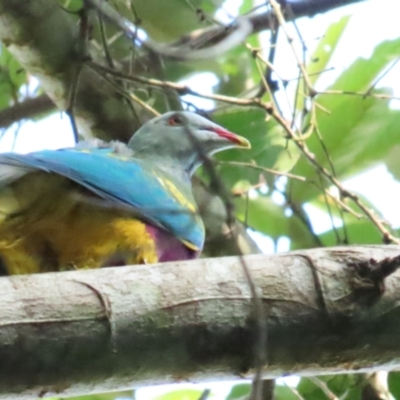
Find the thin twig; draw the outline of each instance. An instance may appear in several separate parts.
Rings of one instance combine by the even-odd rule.
[[[326,178],[331,183],[338,188],[341,198],[350,198],[365,215],[367,216],[383,235],[383,241],[386,243],[395,243],[400,244],[400,239],[396,237],[384,226],[384,222],[376,216],[374,212],[366,206],[359,199],[357,195],[345,189],[341,182],[336,178],[334,174],[329,171],[318,162],[315,156],[308,148],[303,138],[298,136],[292,129],[290,125],[272,105],[272,110],[270,113],[275,120],[283,127],[289,138],[293,140],[299,149],[312,165],[315,167],[316,171]],[[275,11],[276,16],[291,47],[299,68],[301,71],[309,93],[312,98],[317,94],[354,94],[358,92],[333,91],[317,92],[312,86],[304,66],[293,45],[293,41],[286,28],[285,20],[281,11],[280,6],[275,0],[268,0]]]
[[[292,52],[296,60],[298,66],[302,73],[303,77],[311,96],[313,96],[313,92],[314,90],[303,62],[298,54],[296,49],[293,43],[293,38],[291,38],[286,26],[286,22],[281,11],[281,7],[279,3],[275,0],[268,0],[274,10],[277,19],[281,27],[284,32],[286,37],[289,44],[292,49]]]
[[[381,80],[391,71],[400,60],[400,57],[399,57],[393,62],[392,62],[390,66],[376,79],[366,91],[364,96],[368,96],[370,93],[376,86],[379,82]]]
[[[199,97],[241,106],[253,106],[264,109],[268,112],[272,111],[272,107],[270,103],[264,103],[257,99],[242,99],[234,97],[222,95],[201,93],[190,88],[189,86],[169,81],[165,81],[149,78],[144,78],[139,76],[135,76],[112,70],[108,68],[88,60],[87,65],[88,66],[95,70],[104,72],[104,73],[113,75],[113,76],[124,80],[162,89],[171,89],[176,90],[179,95],[191,95]]]
[[[290,386],[285,382],[285,386],[288,387],[298,400],[305,400],[303,396],[294,388]]]
[[[310,376],[308,379],[321,389],[328,398],[330,400],[339,400],[339,399],[329,388],[327,384],[323,381],[315,377]]]
[[[111,5],[104,1],[100,0],[85,0],[89,3],[106,18],[121,29],[127,37],[139,46],[165,57],[184,60],[188,59],[193,60],[197,60],[216,57],[222,54],[241,43],[252,31],[252,26],[248,19],[244,18],[238,18],[233,22],[224,28],[227,34],[215,43],[211,43],[209,47],[198,49],[190,48],[186,45],[181,44],[176,46],[167,45],[157,42],[149,37],[144,40],[138,34],[138,27],[133,23],[118,13]]]
[[[284,176],[295,179],[301,181],[306,181],[306,178],[299,175],[297,175],[281,171],[279,171],[261,166],[254,164],[245,162],[229,161],[220,161],[219,164],[223,164],[230,165],[241,166],[256,169],[278,176]]]
[[[369,88],[366,92],[361,92],[342,90],[332,90],[316,91],[317,96],[318,95],[340,95],[359,96],[364,98],[369,97],[373,97],[377,99],[386,100],[396,100],[400,101],[400,97],[399,97],[383,94],[374,93],[374,94],[370,93],[370,92]]]
[[[254,348],[255,352],[254,356],[255,360],[255,372],[252,385],[252,390],[250,396],[250,400],[262,400],[262,369],[267,360],[267,351],[266,347],[267,339],[267,322],[263,307],[262,299],[257,291],[257,289],[238,243],[235,226],[234,206],[232,202],[230,194],[217,172],[212,161],[206,154],[195,136],[186,122],[185,127],[185,131],[197,150],[202,161],[203,167],[208,174],[210,179],[210,188],[220,197],[224,204],[227,214],[227,223],[232,240],[237,250],[238,255],[251,295],[251,299],[254,311],[255,319],[255,330],[256,336]]]
[[[160,114],[160,113],[148,104],[132,93],[129,93],[129,95],[133,101],[137,103],[147,110],[155,116],[159,116]]]
[[[330,197],[337,205],[345,211],[351,214],[356,218],[358,219],[362,219],[366,217],[365,216],[356,212],[352,208],[342,201],[336,196],[330,193],[329,189],[323,189],[326,196]]]
[[[293,139],[295,143],[312,165],[335,186],[337,187],[342,198],[350,198],[358,207],[373,223],[380,231],[383,236],[383,241],[386,243],[393,243],[400,244],[400,239],[391,234],[389,230],[385,228],[383,221],[375,215],[375,213],[366,206],[359,200],[358,196],[344,188],[341,182],[336,178],[325,168],[318,163],[314,154],[310,152],[310,151],[304,142],[297,140],[297,136],[291,129],[283,118],[273,110],[272,115],[285,130],[289,137]]]

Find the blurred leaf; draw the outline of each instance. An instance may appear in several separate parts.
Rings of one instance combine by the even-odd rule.
[[[239,9],[239,14],[241,15],[249,13],[254,7],[254,0],[243,0],[241,5]]]
[[[204,392],[200,390],[190,389],[181,389],[179,390],[175,390],[159,396],[152,398],[152,400],[198,400],[202,394]]]
[[[334,392],[337,396],[341,396],[346,393],[349,389],[357,383],[358,379],[358,377],[353,374],[342,374],[338,375],[334,375],[326,377],[326,382],[329,389]]]
[[[370,97],[335,95],[319,95],[316,100],[328,113],[318,108],[316,112],[318,124],[325,145],[334,164],[336,173],[339,179],[353,175],[371,165],[384,157],[394,145],[400,141],[400,131],[397,127],[400,123],[400,112],[396,110],[389,110],[388,101]],[[337,90],[344,90],[348,92],[363,92],[368,89],[376,77],[388,64],[392,59],[400,54],[400,39],[384,42],[376,47],[370,59],[360,59],[353,63],[337,80],[330,89]],[[307,141],[308,146],[322,165],[330,169],[329,162],[315,132]],[[302,157],[296,165],[293,172],[306,177],[311,180],[318,182],[318,176],[313,166]],[[318,194],[317,188],[304,191],[301,184],[294,182],[292,189],[293,198],[300,202],[308,201]]]
[[[291,241],[291,249],[295,249],[315,247],[318,244],[310,231],[302,221],[295,215],[285,216],[285,206],[280,206],[273,202],[271,198],[267,196],[259,196],[255,198],[247,198],[243,196],[234,198],[237,218],[251,228],[267,235],[274,239],[284,236],[290,237]]]
[[[246,38],[246,45],[240,45],[233,48],[219,57],[222,74],[217,75],[220,80],[217,91],[222,94],[242,97],[244,93],[249,91],[249,89],[254,88],[261,82],[260,74],[252,53],[247,47],[247,44],[254,48],[260,48],[261,46],[258,34],[254,34]],[[244,1],[240,10],[240,15],[242,15],[253,8],[253,1]]]
[[[250,163],[267,168],[271,168],[281,171],[289,171],[297,161],[299,156],[299,152],[293,143],[287,141],[281,128],[272,120],[266,121],[266,116],[264,111],[254,108],[231,108],[227,110],[216,112],[214,115],[216,122],[237,133],[246,137],[251,142],[252,148],[246,151],[240,149],[218,154],[218,160],[225,161],[237,161]],[[260,174],[267,175],[262,171],[248,167],[228,165],[220,165],[220,171],[225,182],[231,187],[238,181],[245,179],[253,183],[258,183]],[[268,173],[269,179],[272,175]]]
[[[339,398],[343,398],[343,400],[359,400],[361,397],[361,391],[364,384],[364,379],[363,375],[351,374],[342,374],[333,376],[327,382],[329,389],[335,393]]]
[[[19,97],[18,89],[27,82],[27,76],[26,72],[3,44],[0,47],[0,109],[10,106],[12,102],[16,102]]]
[[[306,70],[311,84],[314,85],[320,76],[320,74],[324,72],[345,29],[350,19],[350,16],[343,16],[338,22],[331,24],[318,44],[306,66]],[[297,100],[296,109],[303,110],[305,106],[305,96],[298,96]],[[300,90],[303,94],[308,92],[303,79],[300,84]]]
[[[376,99],[367,112],[343,143],[341,148],[335,151],[335,168],[340,176],[347,177],[375,164],[386,156],[391,149],[400,139],[400,131],[398,127],[400,123],[400,110],[390,110],[387,102]],[[346,152],[345,148],[349,149]]]
[[[366,219],[358,220],[346,224],[346,231],[348,243],[338,242],[335,232],[333,229],[323,233],[319,235],[320,238],[324,245],[325,246],[332,246],[344,244],[349,244],[353,245],[360,244],[371,244],[382,243],[382,235],[376,227],[372,224],[370,220]],[[341,240],[345,237],[343,228],[337,228],[336,230],[338,233]]]
[[[106,400],[129,399],[133,399],[133,391],[131,390],[128,390],[124,391],[115,392],[100,394],[96,394],[72,397],[62,398],[56,398],[53,400],[59,400],[63,399],[68,400]]]
[[[221,73],[219,76],[220,81],[217,88],[218,93],[231,96],[241,96],[244,91],[251,85],[255,85],[255,82],[251,82],[251,78],[253,75],[253,71],[255,64],[250,52],[245,46],[237,46],[225,54],[220,57]]]
[[[238,384],[232,387],[230,392],[226,398],[226,400],[239,400],[247,398],[250,393],[251,389],[251,384],[247,383],[242,383],[244,384]]]
[[[362,387],[360,386],[356,386],[354,387],[350,387],[346,394],[345,399],[343,400],[358,400],[362,399],[361,390],[362,392]]]
[[[344,16],[337,22],[331,24],[319,42],[306,67],[306,70],[310,78],[311,83],[314,84],[318,79],[320,75],[326,68],[335,50],[344,31],[347,26],[351,16]]]
[[[399,182],[400,180],[400,161],[399,163],[400,157],[400,144],[394,144],[392,148],[389,151],[385,158],[385,163],[387,168],[389,172],[393,174],[394,178],[396,178]]]
[[[389,391],[395,399],[400,399],[400,372],[390,372],[388,376],[388,385]]]
[[[299,397],[294,393],[292,388],[285,385],[276,385],[275,388],[274,395],[274,399],[277,400],[299,400]]]
[[[339,217],[344,219],[344,228],[342,227],[337,228],[336,231],[339,235],[340,241],[337,241],[335,230],[331,229],[319,235],[319,237],[324,245],[325,246],[332,246],[344,244],[343,241],[346,232],[348,244],[354,245],[359,244],[371,244],[382,243],[382,234],[378,229],[366,216],[361,219],[357,219],[355,216],[348,212],[344,212],[341,215],[336,205],[332,199],[329,199],[330,203],[330,212],[333,217]],[[381,218],[379,212],[373,204],[369,200],[359,193],[356,193],[359,199],[366,207],[374,212],[377,218]],[[324,199],[321,195],[317,200],[310,203],[311,204],[319,209],[328,213],[328,210]],[[359,210],[349,199],[346,203],[359,214],[364,215],[361,210]]]
[[[306,377],[302,377],[299,382],[297,386],[297,390],[301,395],[305,396],[310,394],[317,390],[317,388],[315,384],[308,378]]]
[[[167,0],[132,0],[132,5],[124,8],[128,10],[132,7],[130,18],[133,22],[136,14],[140,21],[140,27],[144,29],[154,40],[165,42],[170,42],[178,39],[183,35],[188,33],[194,30],[206,27],[210,23],[206,20],[202,21],[200,16],[195,10],[201,10],[208,15],[212,17],[217,8],[222,4],[223,0]],[[127,4],[125,0],[113,0],[118,3],[120,8]]]
[[[307,227],[298,217],[293,217],[289,219],[289,230],[286,235],[290,240],[290,249],[291,251],[311,248],[320,247],[319,237],[317,235],[313,235],[311,231]]]
[[[321,382],[321,386],[325,384],[327,389],[337,397],[343,400],[356,400],[360,399],[362,381],[360,381],[358,376],[353,374],[339,374],[341,375],[320,376],[316,378]],[[308,400],[327,400],[327,395],[319,386],[307,377],[301,379],[297,387],[297,390],[301,396]]]
[[[199,73],[210,72],[215,74],[220,79],[223,75],[223,66],[220,59],[188,61],[177,62],[172,60],[167,59],[164,64],[164,68],[165,78],[170,81],[180,81],[184,79],[188,79]]]
[[[287,235],[288,229],[288,218],[285,216],[283,207],[276,204],[272,201],[270,197],[264,196],[259,196],[255,198],[247,198],[242,196],[240,197],[235,197],[234,202],[238,219],[245,223],[248,226],[273,238],[279,238],[280,236]]]

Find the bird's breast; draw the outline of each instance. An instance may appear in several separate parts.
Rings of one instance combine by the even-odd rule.
[[[108,206],[103,201],[88,193],[69,181],[58,177],[58,179],[47,181],[46,187],[40,187],[40,181],[33,185],[27,183],[15,185],[0,193],[0,212],[2,216],[0,220],[0,256],[9,274],[33,273],[73,269],[99,268],[104,266],[125,265],[193,258],[196,254],[170,233],[149,224],[125,210]],[[39,186],[40,196],[35,195]]]

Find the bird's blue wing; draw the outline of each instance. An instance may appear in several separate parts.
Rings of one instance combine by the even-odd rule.
[[[115,153],[112,149],[63,149],[54,151],[47,150],[26,154],[6,153],[0,154],[0,186],[4,186],[33,170],[39,170],[58,174],[72,180],[88,189],[104,199],[116,205],[133,208],[137,215],[144,219],[173,233],[176,237],[198,249],[202,249],[204,238],[204,227],[197,213],[197,209],[190,191],[186,191],[165,173],[157,168],[148,165],[143,161]]]

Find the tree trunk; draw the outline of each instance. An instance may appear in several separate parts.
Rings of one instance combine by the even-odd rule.
[[[248,377],[252,376],[257,324],[250,292],[239,257],[229,257],[174,263],[0,278],[0,398],[34,398],[54,394],[71,395],[185,380],[196,381]],[[380,367],[387,369],[399,369],[400,349],[399,339],[400,331],[400,272],[395,271],[399,263],[400,246],[381,246],[341,247],[303,251],[271,256],[255,255],[243,258],[261,298],[267,322],[267,361],[264,366],[264,377],[272,378],[288,374],[311,375],[351,371],[372,371]]]

